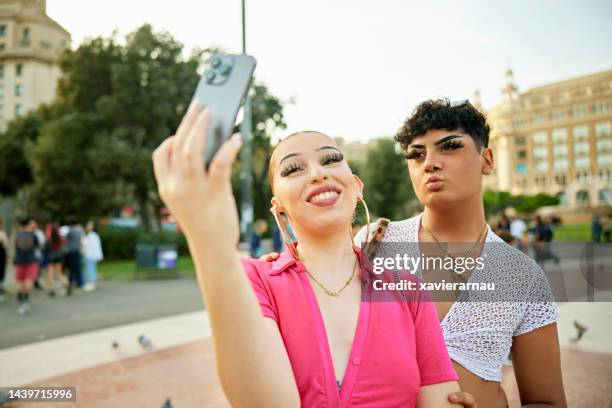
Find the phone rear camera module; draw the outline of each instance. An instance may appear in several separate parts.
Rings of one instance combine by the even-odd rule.
[[[234,60],[231,56],[225,55],[221,56],[216,56],[211,59],[206,74],[206,82],[210,85],[218,86],[224,84],[229,78],[231,74],[234,63]]]
[[[206,73],[206,77],[207,83],[212,84],[214,81],[216,76],[215,72],[211,71],[209,71]]]

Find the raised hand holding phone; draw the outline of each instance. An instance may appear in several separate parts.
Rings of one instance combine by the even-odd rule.
[[[183,119],[175,135],[168,138],[153,153],[154,170],[160,196],[165,204],[181,226],[189,240],[212,240],[234,247],[239,238],[239,222],[231,185],[231,169],[242,144],[241,136],[237,133],[222,145],[207,167],[203,153],[206,147],[207,139],[204,135],[209,131],[212,119],[209,110],[204,108],[197,102],[193,102]]]
[[[160,195],[165,204],[184,230],[187,237],[193,236],[205,239],[215,236],[219,239],[228,234],[234,246],[239,236],[237,213],[232,195],[230,180],[231,167],[240,147],[240,135],[235,136],[229,142],[240,106],[249,89],[256,62],[252,56],[243,55],[215,54],[211,59],[195,91],[192,102],[175,135],[169,138],[157,148],[153,156],[155,174]]]

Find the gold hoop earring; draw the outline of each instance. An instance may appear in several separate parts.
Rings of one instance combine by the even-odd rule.
[[[299,255],[291,239],[291,234],[290,234],[285,221],[283,219],[282,213],[279,212],[276,205],[273,205],[270,210],[274,217],[276,223],[278,227],[281,234],[281,237],[287,249],[291,252],[295,259],[299,260]]]
[[[370,241],[370,222],[371,224],[369,210],[364,200],[360,195],[358,198],[359,202],[360,201],[364,208],[366,217],[366,235],[364,238],[363,242],[365,243],[369,243]]]

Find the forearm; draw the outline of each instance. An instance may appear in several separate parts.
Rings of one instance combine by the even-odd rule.
[[[299,396],[288,357],[278,330],[270,319],[264,317],[247,276],[241,266],[238,253],[232,246],[216,245],[192,238],[189,242],[196,269],[197,277],[203,299],[209,314],[219,377],[225,392],[232,405],[237,407],[244,406],[286,407],[299,406]]]

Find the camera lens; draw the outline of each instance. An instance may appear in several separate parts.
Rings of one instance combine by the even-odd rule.
[[[221,60],[218,58],[214,58],[211,62],[211,66],[214,68],[218,68],[221,64]]]
[[[206,78],[208,83],[212,82],[215,79],[216,75],[214,72],[210,71],[209,70],[206,74]]]

